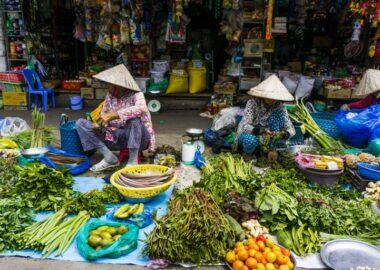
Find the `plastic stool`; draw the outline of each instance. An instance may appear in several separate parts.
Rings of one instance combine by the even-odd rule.
[[[119,163],[121,163],[125,161],[129,156],[129,150],[127,149],[122,149],[124,150],[120,150],[118,158],[119,159]],[[140,164],[142,160],[142,155],[143,157],[141,150],[138,155],[137,161],[139,165]]]

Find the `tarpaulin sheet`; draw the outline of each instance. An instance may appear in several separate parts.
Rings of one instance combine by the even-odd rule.
[[[131,264],[143,266],[146,266],[148,262],[148,258],[141,255],[144,247],[144,240],[146,239],[146,235],[152,231],[155,225],[154,223],[143,229],[140,229],[138,239],[138,246],[136,250],[124,256],[114,259],[109,259],[105,258],[96,260],[97,263],[124,264]],[[87,177],[74,177],[75,181],[73,189],[80,192],[86,192],[95,189],[101,189],[105,183],[101,178]],[[173,187],[170,187],[167,191],[161,194],[149,202],[145,203],[146,207],[157,209],[157,214],[159,218],[167,213],[167,203],[172,193]],[[58,257],[50,256],[48,259],[72,261],[86,261],[79,253],[77,249],[76,238],[67,251],[62,256]],[[30,250],[23,250],[25,251],[6,252],[0,253],[0,256],[17,256],[35,258],[42,258],[41,253]],[[36,220],[41,220],[52,214],[50,213],[40,213],[36,215]],[[109,205],[108,211],[115,207],[115,205]],[[101,219],[107,219],[104,215]]]

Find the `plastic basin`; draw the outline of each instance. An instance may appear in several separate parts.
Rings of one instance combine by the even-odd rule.
[[[373,165],[365,163],[359,163],[357,164],[358,170],[358,174],[364,178],[376,181],[379,181],[380,179],[380,166],[376,165]]]

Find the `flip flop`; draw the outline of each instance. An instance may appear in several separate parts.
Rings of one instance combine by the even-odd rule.
[[[90,168],[90,171],[95,172],[99,172],[110,169],[111,168],[117,167],[120,165],[117,163],[113,164],[107,163],[104,159]]]

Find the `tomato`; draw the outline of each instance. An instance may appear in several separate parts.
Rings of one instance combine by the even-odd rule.
[[[226,257],[226,261],[231,264],[235,261],[236,257],[235,253],[233,252],[235,251],[229,251],[228,253],[227,251]]]
[[[258,263],[257,266],[257,270],[265,270],[266,269],[264,264],[260,263]]]
[[[257,260],[253,258],[251,258],[251,257],[247,259],[245,263],[248,267],[252,269],[257,267]]]
[[[241,267],[245,265],[244,264],[242,261],[238,260],[236,260],[233,264],[233,270],[240,270]]]
[[[265,242],[266,240],[265,236],[264,235],[260,235],[256,237],[256,242],[260,241]]]

